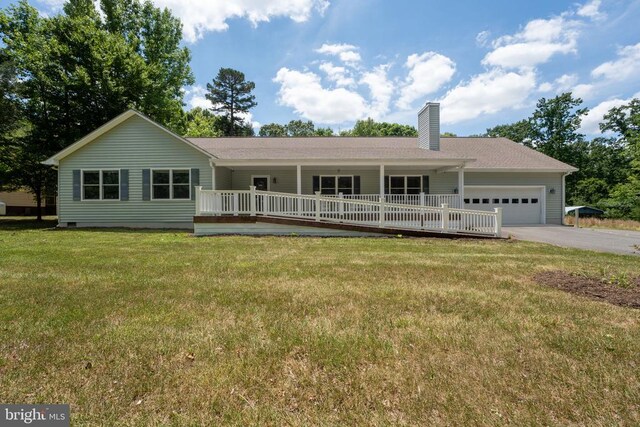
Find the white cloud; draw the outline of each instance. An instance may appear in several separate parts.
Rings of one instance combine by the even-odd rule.
[[[324,43],[320,48],[316,49],[316,52],[323,54],[339,57],[341,61],[352,66],[357,64],[361,59],[361,55],[357,52],[358,48],[355,46],[348,44],[328,44]]]
[[[182,21],[184,38],[192,43],[203,37],[205,33],[224,31],[228,30],[228,20],[238,18],[248,19],[255,27],[262,22],[267,22],[274,18],[287,18],[297,22],[306,22],[315,11],[322,15],[330,4],[329,0],[150,0],[157,6],[162,8],[167,7]],[[51,10],[59,10],[66,0],[36,0]]]
[[[583,99],[588,99],[592,97],[596,88],[593,84],[578,84],[573,88],[572,92],[572,96]]]
[[[486,30],[482,31],[477,34],[475,39],[478,46],[483,47],[487,46],[489,42],[490,35],[491,35],[490,31]]]
[[[189,110],[198,107],[205,109],[210,109],[214,105],[204,96],[207,92],[206,88],[202,86],[198,85],[193,85],[195,86],[188,87],[184,89],[184,100]]]
[[[433,52],[426,52],[421,55],[413,54],[408,57],[404,66],[410,70],[402,88],[400,96],[396,103],[399,108],[406,109],[411,108],[411,104],[416,100],[420,99],[427,95],[432,94],[442,88],[442,86],[450,81],[454,74],[456,69],[455,63],[449,58],[443,55]]]
[[[366,117],[369,111],[366,101],[359,93],[342,88],[332,89],[322,88],[320,76],[312,72],[301,72],[282,67],[277,73],[273,81],[281,85],[278,95],[278,102],[282,105],[293,108],[295,112],[305,118],[319,123],[330,124],[338,124],[346,122],[351,122]]]
[[[600,10],[601,0],[593,0],[580,7],[577,11],[577,15],[595,20],[600,20],[605,18],[607,16],[602,12]]]
[[[493,43],[494,50],[488,53],[481,62],[486,65],[512,68],[525,67],[532,67],[547,62],[556,54],[576,53],[579,22],[573,20],[569,20],[562,16],[546,19],[538,19],[528,22],[523,30],[513,35],[499,37]]]
[[[493,114],[506,109],[517,108],[523,105],[536,86],[535,73],[529,69],[519,73],[506,71],[498,69],[493,69],[475,76],[468,82],[462,83],[448,92],[440,101],[442,105],[442,111],[441,118],[443,123],[455,123],[475,118],[487,114]]]
[[[623,47],[618,50],[618,59],[601,64],[592,71],[591,75],[595,78],[602,78],[613,81],[622,81],[634,76],[638,76],[638,70],[640,67],[640,43]]]
[[[578,76],[575,74],[565,74],[551,82],[545,82],[539,85],[538,90],[541,92],[550,92],[561,93],[568,92],[573,90],[578,81]]]
[[[288,18],[296,22],[306,22],[315,10],[322,15],[329,5],[327,0],[199,0],[152,0],[156,5],[162,7],[168,7],[178,17],[182,20],[185,39],[191,43],[203,37],[206,32],[217,31],[224,31],[228,29],[228,20],[235,18],[243,18],[248,20],[255,26],[262,22],[267,22],[274,18],[283,17]]]
[[[390,64],[376,66],[373,71],[365,72],[359,82],[368,86],[372,100],[368,115],[375,119],[379,119],[385,116],[389,111],[390,102],[395,90],[393,82],[388,79],[387,73],[390,66]]]
[[[333,82],[338,86],[343,87],[347,87],[355,85],[355,80],[350,75],[349,71],[344,67],[336,66],[330,62],[322,62],[319,67],[322,71],[326,73],[328,79]]]
[[[553,91],[554,87],[553,83],[548,82],[544,82],[539,85],[538,90],[539,92],[543,92],[544,93]]]
[[[631,99],[617,99],[613,99],[604,101],[592,108],[586,116],[584,116],[581,125],[580,132],[590,135],[600,134],[599,124],[602,122],[604,115],[608,113],[610,109],[628,103]]]

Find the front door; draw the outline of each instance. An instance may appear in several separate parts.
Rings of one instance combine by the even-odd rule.
[[[269,177],[267,176],[253,176],[252,180],[253,184],[252,185],[256,187],[256,190],[261,191],[268,191],[269,189]]]

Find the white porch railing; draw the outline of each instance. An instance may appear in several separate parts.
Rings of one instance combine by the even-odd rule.
[[[438,207],[406,203],[391,203],[380,197],[377,201],[321,195],[303,195],[265,191],[259,191],[252,187],[248,190],[204,190],[197,186],[196,197],[196,216],[209,215],[259,215],[306,219],[325,222],[416,230],[469,233],[497,236],[501,235],[502,212],[500,208],[490,211],[481,211],[452,208],[445,202]]]
[[[462,206],[460,194],[432,194],[420,193],[418,194],[388,194],[384,195],[384,198],[387,203],[402,204],[406,204],[424,206],[439,207],[444,203],[453,208],[461,208]],[[358,194],[356,195],[325,195],[328,197],[341,197],[345,199],[371,201],[378,202],[381,196],[377,194]]]

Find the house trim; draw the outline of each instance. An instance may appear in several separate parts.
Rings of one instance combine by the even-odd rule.
[[[575,168],[569,169],[558,169],[536,168],[529,168],[525,169],[521,168],[478,168],[466,167],[465,170],[467,172],[486,172],[490,173],[497,172],[520,173],[571,173],[579,170]]]

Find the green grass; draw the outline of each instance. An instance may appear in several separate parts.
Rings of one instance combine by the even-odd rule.
[[[638,425],[640,421],[640,311],[588,300],[535,284],[531,278],[538,271],[555,269],[596,274],[601,271],[640,275],[638,257],[594,253],[524,242],[417,239],[217,238],[195,238],[180,232],[109,230],[57,230],[23,221],[0,222],[0,402],[70,403],[74,425],[530,425]]]

